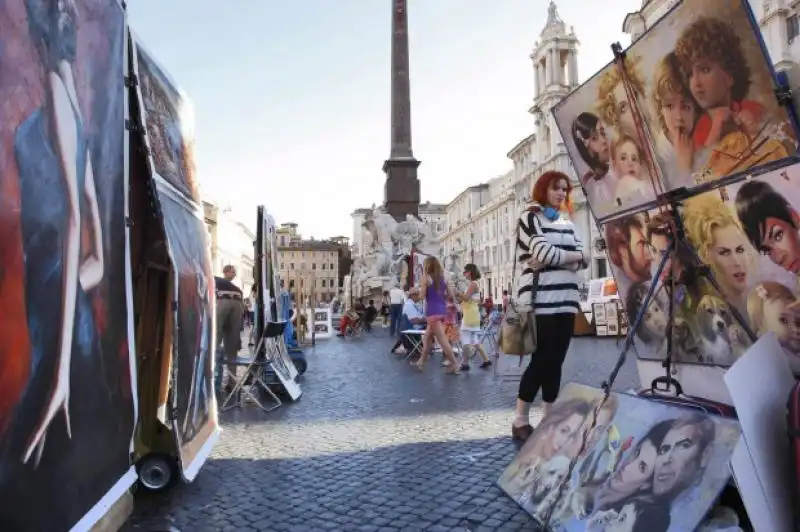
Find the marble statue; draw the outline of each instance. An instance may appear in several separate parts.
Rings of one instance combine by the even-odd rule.
[[[375,297],[397,285],[404,286],[408,276],[408,265],[403,266],[403,258],[414,251],[428,255],[438,255],[438,246],[426,223],[410,215],[403,221],[399,223],[390,215],[379,208],[374,207],[367,214],[362,225],[364,233],[364,255],[356,260],[353,266],[354,275],[353,279],[354,291],[362,296],[371,296]]]

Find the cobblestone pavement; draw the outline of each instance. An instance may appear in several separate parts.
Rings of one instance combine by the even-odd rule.
[[[533,520],[494,484],[516,453],[509,431],[517,383],[504,382],[490,371],[474,369],[459,376],[443,375],[437,359],[431,360],[425,374],[419,374],[399,357],[389,354],[391,343],[386,330],[378,329],[360,338],[322,340],[306,352],[310,366],[301,381],[304,394],[299,401],[267,414],[252,408],[227,412],[220,417],[224,432],[209,461],[192,484],[177,486],[164,495],[137,493],[135,513],[128,526],[128,531],[314,531],[318,530],[367,531],[421,531],[536,530]],[[564,380],[600,386],[616,360],[618,348],[613,339],[575,338],[564,369]],[[621,390],[638,385],[632,354],[614,386]]]

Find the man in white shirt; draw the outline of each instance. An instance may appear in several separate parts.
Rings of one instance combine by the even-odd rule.
[[[422,311],[418,306],[421,294],[419,288],[413,287],[408,291],[408,297],[402,307],[402,314],[398,328],[398,332],[400,333],[400,337],[391,350],[391,353],[395,353],[398,347],[403,346],[407,352],[414,348],[407,336],[403,335],[401,331],[409,329],[424,329],[426,321],[425,317]]]
[[[403,311],[403,306],[405,295],[402,289],[397,284],[389,291],[390,309],[390,335],[393,336],[400,330],[399,327]]]

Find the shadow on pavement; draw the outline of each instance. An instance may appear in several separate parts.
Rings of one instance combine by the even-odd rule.
[[[136,515],[126,528],[128,532],[258,530],[262,531],[359,530],[509,530],[537,530],[534,521],[496,486],[495,482],[517,451],[509,437],[461,442],[441,442],[392,446],[365,451],[298,458],[265,460],[219,459],[209,461],[193,484],[178,486],[166,494],[136,493]]]

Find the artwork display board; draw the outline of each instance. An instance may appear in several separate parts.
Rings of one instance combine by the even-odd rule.
[[[334,334],[332,315],[330,308],[318,308],[314,310],[314,329],[316,338],[332,338]]]
[[[280,295],[280,281],[277,258],[277,244],[276,225],[273,217],[268,214],[263,206],[259,206],[257,214],[256,265],[256,276],[259,280],[258,303],[257,331],[260,338],[268,322],[281,321],[283,306]],[[296,401],[302,394],[302,390],[296,380],[299,373],[286,348],[285,337],[282,336],[276,340],[277,351],[263,348],[276,376],[292,399]]]
[[[165,71],[137,40],[133,38],[135,71],[138,82],[140,122],[145,125],[145,139],[149,154],[148,163],[158,203],[158,208],[166,236],[173,278],[174,316],[172,363],[169,404],[173,410],[173,433],[179,453],[182,475],[191,482],[207,458],[220,433],[215,396],[213,392],[214,348],[216,341],[216,326],[214,285],[208,236],[198,190],[193,151],[194,147],[193,114],[190,102]]]
[[[636,352],[641,361],[661,361],[666,355],[670,297],[674,302],[672,350],[673,362],[728,367],[751,345],[753,338],[767,330],[777,331],[789,356],[800,348],[800,326],[795,341],[789,321],[796,287],[793,240],[775,240],[798,232],[791,216],[796,194],[791,190],[798,144],[797,130],[789,109],[778,100],[773,68],[748,2],[741,0],[709,0],[705,2],[680,2],[626,50],[617,50],[615,60],[555,106],[553,114],[605,241],[607,254],[629,321],[636,319],[652,283],[657,291],[645,310],[643,323],[636,333]],[[766,224],[765,211],[786,204],[776,225],[781,234],[762,234]],[[677,251],[658,280],[654,277],[664,250],[672,249],[675,234],[679,240]],[[670,270],[676,283],[674,291],[666,286]]]
[[[126,16],[116,0],[79,0],[75,2],[46,2],[31,0],[0,0],[0,259],[0,296],[4,306],[0,330],[0,530],[86,530],[92,527],[137,479],[130,462],[137,407],[130,284],[128,268],[129,234],[126,226],[128,178],[126,120],[128,105],[124,80],[128,65]]]
[[[579,384],[567,384],[548,416],[542,421],[497,482],[500,487],[541,523],[547,523],[552,531],[647,530],[653,532],[676,532],[696,529],[730,479],[729,459],[740,438],[738,422],[626,394],[614,393],[603,403],[604,391]],[[580,454],[584,431],[587,436],[585,450]],[[595,429],[590,427],[596,414]],[[573,461],[572,475],[567,474]]]
[[[594,215],[600,221],[627,211],[645,210],[656,205],[656,193],[684,187],[692,189],[709,182],[796,154],[797,135],[788,112],[776,99],[772,66],[747,0],[709,0],[704,2],[680,2],[625,51],[624,67],[613,62],[565,98],[554,108],[553,113]],[[646,154],[653,154],[657,175],[651,175]],[[622,83],[623,67],[629,83]],[[637,125],[637,109],[643,122]]]

